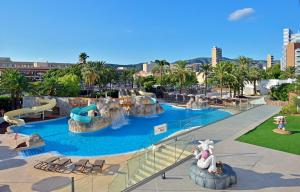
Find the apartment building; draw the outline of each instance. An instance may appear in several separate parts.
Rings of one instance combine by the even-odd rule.
[[[212,54],[211,58],[212,66],[215,67],[222,59],[222,49],[215,46],[212,48]]]

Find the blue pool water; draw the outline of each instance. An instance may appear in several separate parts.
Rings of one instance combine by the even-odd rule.
[[[45,141],[46,145],[42,150],[37,150],[28,151],[23,154],[29,156],[37,153],[54,151],[63,155],[74,156],[89,156],[112,155],[131,152],[139,150],[149,146],[181,130],[197,126],[202,126],[225,118],[231,115],[230,113],[216,109],[211,108],[200,110],[193,110],[181,108],[177,108],[166,104],[161,104],[165,111],[164,113],[153,116],[143,117],[127,117],[128,121],[128,125],[124,125],[117,129],[110,127],[94,132],[88,133],[73,133],[68,131],[68,118],[54,120],[34,123],[23,125],[25,126],[14,127],[14,130],[19,133],[28,135],[36,133],[40,134]],[[154,135],[153,127],[167,122],[168,128],[167,132],[159,135]]]

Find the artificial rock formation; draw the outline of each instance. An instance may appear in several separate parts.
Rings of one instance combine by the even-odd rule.
[[[191,166],[189,171],[189,175],[192,181],[196,184],[200,186],[205,188],[216,189],[225,189],[237,182],[236,174],[230,166],[217,161],[213,153],[214,145],[213,147],[214,142],[208,139],[204,141],[199,141],[200,145],[198,145],[194,152],[196,160]]]
[[[90,123],[84,123],[80,122],[70,119],[68,122],[69,126],[69,130],[72,132],[78,133],[85,132],[91,132],[99,130],[108,126],[112,123],[111,122],[109,119],[100,117],[93,117]]]
[[[129,110],[130,111],[128,111],[130,115],[139,116],[144,116],[158,114],[163,112],[163,109],[158,102],[154,98],[147,96],[136,96],[133,104]]]
[[[202,98],[198,97],[191,97],[186,107],[188,108],[195,109],[199,109],[207,107],[208,104],[206,100],[205,102]]]
[[[220,174],[212,174],[208,172],[208,169],[199,169],[199,168],[196,163],[192,163],[194,164],[190,167],[189,174],[190,179],[196,184],[204,188],[215,189],[220,190],[225,189],[231,186],[232,185],[237,183],[237,178],[236,174],[233,170],[229,165],[225,164],[222,165],[222,173]]]

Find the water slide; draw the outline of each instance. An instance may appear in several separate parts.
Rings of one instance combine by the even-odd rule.
[[[49,110],[56,106],[56,100],[54,99],[39,99],[39,102],[42,103],[46,103],[46,104],[29,108],[23,108],[7,112],[4,115],[4,120],[11,124],[22,125],[26,124],[24,120],[20,118],[20,116],[32,113],[37,113]]]
[[[86,123],[90,123],[92,119],[92,117],[85,115],[88,111],[95,110],[97,110],[97,106],[95,104],[91,104],[91,105],[85,107],[81,107],[73,108],[71,111],[70,115],[71,119],[72,119],[79,122]]]

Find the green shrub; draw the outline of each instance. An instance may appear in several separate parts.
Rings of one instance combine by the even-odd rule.
[[[293,90],[294,90],[295,86],[294,84],[281,84],[281,85],[271,88],[271,92],[270,94],[271,98],[275,100],[288,101],[289,98],[288,93]]]
[[[282,108],[281,113],[286,114],[296,114],[297,112],[297,108],[295,104],[290,104]]]

